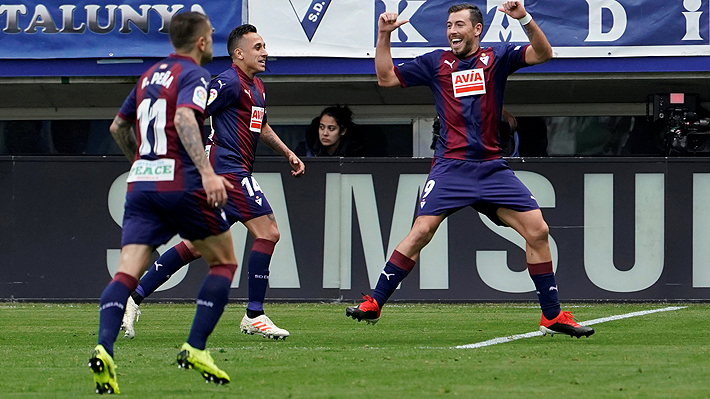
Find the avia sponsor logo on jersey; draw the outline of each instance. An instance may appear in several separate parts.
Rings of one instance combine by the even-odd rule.
[[[265,109],[262,107],[252,106],[250,126],[250,130],[253,132],[259,133],[261,132],[263,117],[264,117]]]
[[[480,68],[456,72],[451,74],[453,88],[455,97],[460,97],[485,94],[486,92],[484,76],[484,71]]]
[[[139,4],[134,5],[124,4],[119,5],[109,4],[87,4],[78,9],[76,4],[59,4],[48,0],[47,5],[41,4],[30,5],[20,4],[0,4],[0,14],[6,14],[5,25],[2,31],[6,34],[35,33],[40,31],[46,34],[81,34],[89,32],[100,34],[110,33],[118,28],[119,33],[126,34],[131,33],[136,28],[147,34],[150,30],[149,18],[160,17],[161,26],[157,31],[164,34],[168,34],[171,20],[174,15],[186,7],[182,4]],[[206,14],[203,8],[198,4],[193,4],[189,10]]]

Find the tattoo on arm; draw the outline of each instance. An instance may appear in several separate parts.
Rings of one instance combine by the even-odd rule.
[[[532,42],[534,34],[534,30],[532,28],[529,23],[528,24],[523,26],[525,30],[526,34],[529,39],[530,42]]]
[[[181,107],[176,111],[175,120],[175,126],[183,146],[198,170],[201,174],[211,169],[211,167],[205,153],[202,141],[202,136],[200,132],[200,128],[195,117],[193,109],[186,107]]]
[[[133,162],[137,149],[137,141],[131,123],[117,115],[114,119],[110,129],[110,131],[114,139],[130,162]]]
[[[273,130],[267,125],[262,131],[260,135],[260,140],[267,146],[283,156],[287,156],[288,152],[288,148]]]

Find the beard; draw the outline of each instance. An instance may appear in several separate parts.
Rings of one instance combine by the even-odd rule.
[[[473,48],[473,41],[469,40],[463,40],[463,46],[459,49],[461,50],[455,50],[452,46],[452,51],[454,55],[460,58],[462,58],[466,56],[470,53]]]
[[[204,65],[212,61],[213,59],[213,54],[211,51],[208,53],[206,52],[202,54],[201,60],[201,64],[199,65]]]

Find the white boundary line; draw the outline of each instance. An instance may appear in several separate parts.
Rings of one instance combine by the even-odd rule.
[[[625,314],[617,315],[580,322],[579,324],[586,326],[633,317],[646,315],[659,312],[673,311],[686,308],[685,306],[679,307],[673,307],[664,308],[634,312]],[[529,338],[543,335],[543,332],[538,331],[528,333],[496,338],[489,340],[471,344],[456,346],[455,349],[474,349],[512,341],[525,338]]]

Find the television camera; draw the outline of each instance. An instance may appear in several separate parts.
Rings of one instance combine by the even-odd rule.
[[[666,155],[704,155],[710,152],[710,118],[700,118],[696,113],[699,107],[699,95],[695,93],[667,93],[648,95],[646,113],[648,119],[660,124],[664,127],[664,147]],[[653,113],[650,115],[651,105]]]

